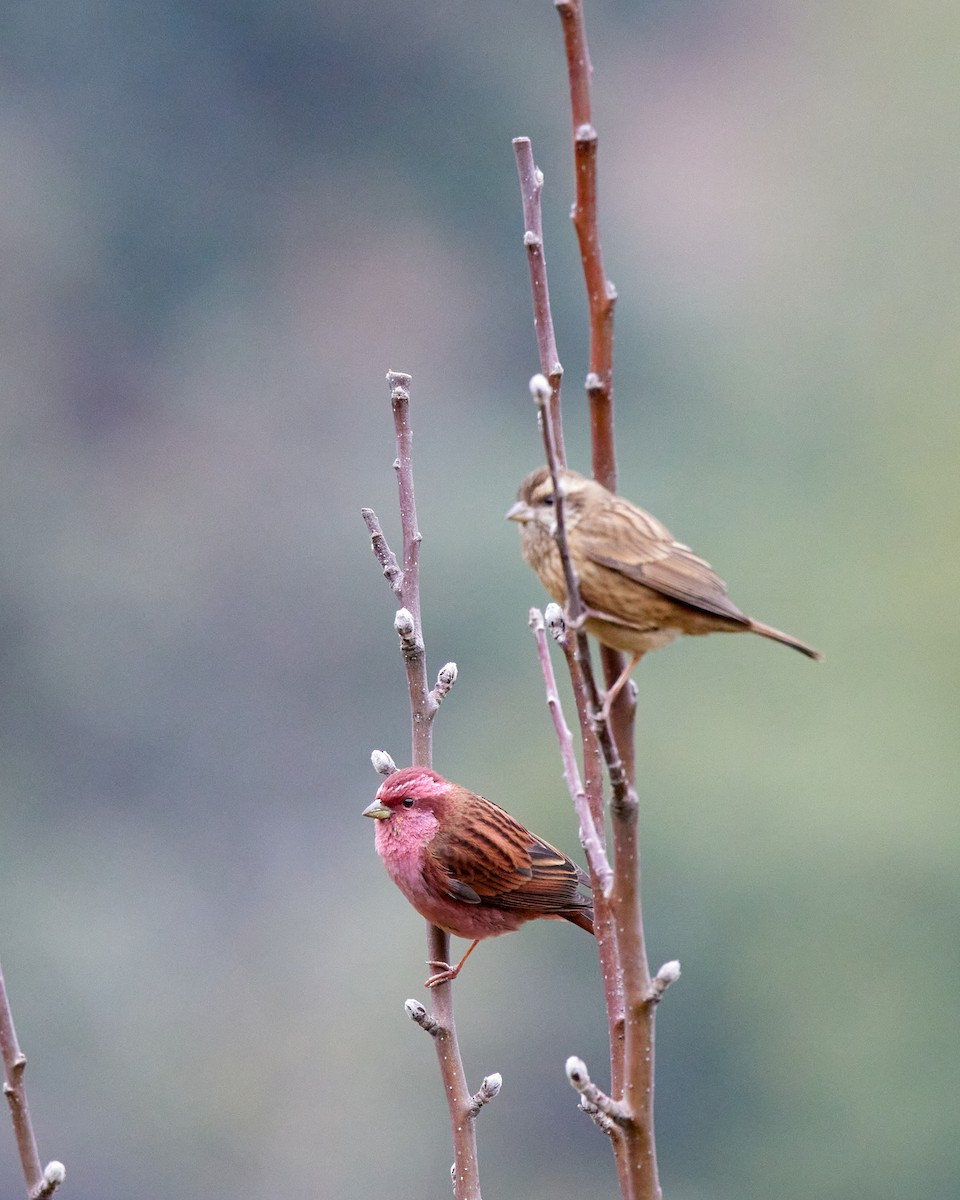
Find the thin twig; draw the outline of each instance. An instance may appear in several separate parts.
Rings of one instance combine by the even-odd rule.
[[[381,566],[385,577],[395,595],[399,599],[402,593],[403,574],[396,557],[388,545],[377,518],[375,511],[370,508],[361,508],[361,514],[371,534],[371,547],[374,554]]]
[[[482,1107],[497,1097],[502,1087],[502,1077],[500,1073],[493,1073],[483,1079],[481,1088],[472,1097],[469,1113],[470,1117],[476,1117]]]
[[[434,1016],[428,1012],[422,1003],[414,999],[408,999],[404,1006],[407,1015],[426,1032],[435,1037],[442,1032],[442,1028]]]
[[[524,225],[524,241],[530,275],[534,320],[541,370],[549,383],[553,403],[545,411],[554,417],[553,439],[560,462],[565,465],[566,459],[560,415],[561,388],[563,369],[559,360],[552,316],[544,248],[541,200],[544,176],[535,163],[530,138],[518,137],[513,142],[520,186]]]
[[[18,1043],[2,971],[0,967],[0,1055],[3,1061],[4,1079],[4,1091],[11,1113],[16,1141],[29,1200],[41,1200],[52,1195],[63,1181],[65,1176],[63,1164],[55,1160],[42,1168],[36,1137],[32,1125],[24,1082],[24,1074],[27,1060]]]
[[[608,1021],[608,1036],[611,1049],[611,1087],[616,1094],[622,1089],[622,1055],[611,1048],[622,1045],[625,1014],[619,947],[611,898],[614,879],[604,844],[602,797],[602,778],[597,781],[598,801],[596,805],[581,781],[569,728],[564,717],[546,640],[547,624],[563,648],[573,684],[585,757],[589,761],[599,753],[595,729],[587,716],[588,706],[576,651],[572,649],[573,640],[559,617],[559,606],[553,604],[547,607],[551,617],[548,623],[537,609],[531,609],[530,620],[537,642],[538,654],[545,683],[548,704],[560,745],[566,782],[580,819],[581,837],[590,870],[594,896],[594,929],[598,948]]]
[[[458,669],[455,662],[446,663],[439,671],[436,684],[430,693],[430,700],[435,706],[439,705],[455,684],[458,676]]]
[[[616,919],[611,899],[615,877],[604,890],[597,906],[596,930],[608,1020],[611,1079],[611,1089],[614,1095],[621,1095],[623,1084],[623,1045],[625,1021],[625,1002]],[[604,820],[603,795],[603,770],[605,758],[600,742],[595,714],[597,705],[590,701],[582,667],[584,654],[590,671],[589,654],[568,631],[560,643],[565,656],[575,701],[585,768],[585,787],[598,826],[602,829]],[[591,673],[591,688],[596,692]]]
[[[582,1059],[572,1056],[566,1061],[566,1072],[572,1087],[586,1100],[589,1105],[620,1125],[628,1124],[630,1118],[623,1105],[603,1092],[591,1079]]]
[[[650,980],[645,951],[639,884],[638,805],[634,781],[624,768],[611,728],[610,716],[604,717],[581,618],[583,610],[578,581],[567,544],[560,470],[552,438],[552,421],[543,418],[540,425],[554,489],[555,537],[564,572],[569,620],[577,631],[570,652],[571,677],[581,676],[586,700],[584,719],[590,718],[611,783],[614,885],[610,898],[616,937],[622,1007],[609,1017],[616,1027],[611,1044],[611,1085],[621,1085],[623,1098],[637,1117],[633,1133],[642,1141],[634,1154],[625,1154],[632,1168],[641,1158],[643,1165],[653,1163],[653,1179],[656,1184],[655,1153],[652,1137],[653,1053],[652,1008],[647,1002]],[[549,389],[533,380],[530,389],[545,403],[549,403]]]
[[[546,638],[546,627],[543,614],[538,608],[531,608],[528,621],[534,632],[541,668],[545,682],[547,706],[552,718],[560,747],[565,779],[580,822],[580,836],[597,894],[608,897],[613,878],[603,841],[603,828],[597,824],[583,785],[576,759],[572,735],[564,716]]]
[[[371,532],[372,548],[401,606],[396,614],[395,624],[406,669],[412,726],[412,764],[432,766],[432,724],[440,702],[456,681],[456,664],[448,663],[441,670],[435,690],[428,689],[425,646],[422,631],[419,567],[421,538],[417,521],[412,460],[412,435],[409,410],[411,376],[392,371],[388,373],[397,449],[396,467],[402,535],[402,568],[394,569],[398,562],[387,544],[372,509],[364,510],[364,519]],[[472,1096],[468,1088],[457,1037],[454,1015],[452,982],[446,982],[432,990],[432,1014],[410,1000],[405,1007],[410,1017],[433,1037],[448,1107],[455,1153],[453,1172],[455,1200],[481,1200],[478,1159]],[[450,936],[438,927],[427,924],[428,961],[450,962]]]

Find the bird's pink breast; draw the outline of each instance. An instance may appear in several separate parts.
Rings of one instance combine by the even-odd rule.
[[[452,899],[427,881],[422,868],[427,846],[439,827],[436,816],[425,810],[412,810],[408,812],[398,812],[388,819],[377,821],[375,836],[376,849],[391,877],[415,909],[429,922],[457,936],[472,939],[481,939],[506,933],[517,929],[533,916],[516,910],[503,910]]]

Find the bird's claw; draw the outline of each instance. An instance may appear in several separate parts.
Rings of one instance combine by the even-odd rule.
[[[442,960],[428,960],[427,965],[434,968],[440,968],[437,972],[429,977],[425,982],[424,987],[431,988],[438,986],[443,983],[451,981],[456,978],[459,972],[459,965],[454,967]]]

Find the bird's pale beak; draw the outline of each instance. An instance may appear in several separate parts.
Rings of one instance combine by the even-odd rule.
[[[505,519],[524,523],[532,519],[532,512],[530,507],[525,501],[519,500],[505,513]]]
[[[375,800],[364,809],[362,815],[368,817],[380,820],[388,818],[391,814],[391,810],[378,801],[379,800]]]

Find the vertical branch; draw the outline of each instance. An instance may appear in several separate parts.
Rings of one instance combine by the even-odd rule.
[[[544,180],[542,172],[535,165],[530,138],[520,137],[512,139],[520,184],[524,229],[524,245],[526,249],[530,277],[535,329],[539,352],[541,371],[550,384],[551,404],[543,410],[552,421],[552,436],[561,465],[566,463],[560,407],[562,373],[563,369],[559,361],[551,310],[543,238],[541,196]]]
[[[373,509],[361,510],[371,536],[372,548],[401,607],[394,620],[406,669],[412,726],[412,764],[432,766],[432,724],[441,700],[457,677],[454,663],[443,667],[434,690],[428,689],[425,645],[422,630],[419,569],[420,535],[417,522],[412,459],[412,431],[410,421],[410,375],[391,371],[388,375],[397,447],[396,469],[402,534],[402,568],[387,544]],[[481,1200],[475,1121],[480,1106],[469,1091],[455,1027],[452,982],[448,981],[432,989],[433,1012],[429,1017],[421,1005],[408,1001],[407,1011],[433,1038],[448,1106],[455,1153],[453,1173],[455,1200]],[[427,923],[428,959],[432,962],[449,962],[450,954],[449,934]]]
[[[412,725],[412,764],[432,766],[432,723],[438,707],[428,690],[425,647],[422,632],[419,568],[421,537],[417,521],[412,459],[412,432],[409,412],[411,375],[390,371],[387,376],[395,429],[397,456],[394,465],[397,476],[402,537],[402,566],[399,595],[402,606],[395,623],[407,671]],[[401,614],[406,610],[409,620]]]
[[[588,798],[582,783],[574,751],[572,736],[564,716],[546,641],[546,623],[540,610],[533,608],[530,612],[529,623],[534,631],[542,673],[545,681],[547,705],[552,717],[560,746],[565,779],[580,822],[580,838],[591,873],[596,900],[606,901],[614,877],[606,853],[603,825],[597,822],[596,813]],[[567,637],[561,616],[558,620],[551,611],[551,630],[558,639]],[[553,605],[553,609],[559,614],[559,606]]]
[[[394,468],[397,476],[402,537],[403,561],[401,600],[413,616],[416,635],[421,636],[421,619],[419,577],[419,554],[422,538],[418,527],[413,476],[412,453],[412,432],[409,413],[411,375],[388,371],[387,379],[391,394],[391,404],[394,421],[397,452]],[[420,700],[426,695],[426,673],[425,666],[422,672]]]
[[[610,899],[614,876],[605,848],[601,789],[600,803],[595,803],[581,780],[574,751],[572,735],[564,717],[546,639],[547,624],[556,640],[560,641],[566,654],[579,716],[586,712],[583,678],[569,632],[565,629],[558,605],[547,607],[547,623],[539,609],[531,609],[530,621],[537,643],[538,655],[545,684],[547,703],[559,741],[565,779],[580,821],[580,839],[585,851],[594,895],[594,930],[597,942],[608,1017],[608,1033],[611,1046],[622,1042],[624,1011],[618,943]],[[581,734],[587,761],[600,752],[593,727],[581,724]],[[620,1089],[619,1054],[612,1071],[611,1090],[616,1095]]]
[[[10,1109],[15,1136],[29,1200],[40,1200],[51,1195],[63,1181],[65,1172],[62,1162],[52,1161],[43,1169],[31,1120],[24,1083],[24,1073],[27,1060],[20,1048],[17,1039],[2,972],[0,967],[0,1055],[3,1061],[4,1081],[3,1089]]]
[[[646,951],[641,907],[639,829],[633,739],[635,701],[630,687],[620,693],[608,718],[603,718],[582,620],[583,610],[576,573],[567,546],[561,478],[564,461],[559,397],[553,381],[542,377],[530,383],[541,412],[540,425],[553,486],[555,534],[565,584],[569,630],[563,642],[577,701],[587,780],[597,777],[597,758],[601,756],[611,782],[612,884],[603,890],[601,912],[608,904],[616,951],[607,960],[616,967],[616,987],[605,981],[610,1037],[612,1096],[605,1096],[591,1081],[581,1060],[568,1061],[568,1074],[586,1109],[611,1139],[624,1200],[660,1200],[653,1120],[655,1004],[678,973],[677,964],[668,964],[651,980]],[[613,492],[616,488],[613,400],[613,321],[616,293],[603,268],[597,211],[597,133],[592,121],[590,90],[591,67],[583,17],[583,0],[555,0],[563,28],[573,127],[576,197],[572,215],[580,250],[590,314],[590,359],[586,385],[590,403],[593,476]],[[539,205],[542,176],[535,170],[527,144],[524,160],[517,149],[535,313],[543,363],[541,321],[550,313],[544,272],[535,274],[531,242],[541,265],[543,253]],[[600,648],[608,688],[623,670],[624,660],[615,650]]]
[[[572,218],[579,246],[588,301],[590,334],[588,371],[585,383],[589,401],[593,476],[611,491],[618,490],[614,431],[613,374],[614,314],[617,292],[605,273],[599,229],[597,164],[598,158],[598,135],[592,119],[590,83],[592,74],[582,0],[555,0],[564,39],[570,95],[575,167],[575,196]],[[633,774],[633,722],[635,705],[632,685],[627,685],[614,703],[614,732],[623,759]],[[600,653],[608,688],[621,676],[625,663],[622,653],[604,645]]]
[[[653,1121],[654,1049],[654,1016],[656,1001],[646,957],[639,879],[638,799],[632,777],[625,768],[611,730],[611,719],[600,716],[599,691],[593,673],[586,634],[578,626],[583,607],[566,537],[560,472],[551,435],[551,422],[542,420],[541,429],[554,487],[555,536],[564,572],[569,619],[576,631],[576,649],[570,651],[572,677],[581,674],[586,701],[580,719],[592,723],[611,783],[610,806],[613,848],[613,884],[609,895],[617,946],[620,985],[616,1012],[607,1011],[611,1032],[611,1088],[620,1104],[620,1120],[610,1129],[623,1196],[642,1200],[660,1200]],[[549,403],[549,388],[535,377],[530,386],[539,404]]]
[[[645,946],[640,885],[639,807],[635,785],[633,734],[635,701],[627,688],[613,705],[611,740],[615,742],[617,764],[608,752],[611,748],[601,734],[601,745],[612,782],[611,814],[615,884],[611,898],[618,938],[625,1011],[624,1015],[621,1099],[630,1118],[622,1127],[630,1173],[629,1190],[638,1197],[660,1198],[653,1124],[655,1003]],[[598,135],[592,119],[590,89],[591,65],[587,43],[582,0],[556,0],[565,43],[573,128],[576,190],[573,221],[579,245],[590,314],[590,361],[586,384],[590,403],[593,475],[613,492],[616,488],[613,399],[613,323],[616,292],[605,273],[599,232],[597,170]],[[624,667],[622,654],[603,646],[601,655],[608,688]],[[621,770],[619,785],[614,773]]]
[[[588,299],[590,322],[589,366],[586,385],[590,405],[593,467],[594,477],[612,491],[616,491],[616,462],[614,440],[613,388],[613,337],[616,291],[604,271],[597,214],[597,166],[598,134],[592,122],[590,90],[591,65],[587,43],[582,0],[555,0],[564,36],[570,92],[575,164],[575,199],[572,216],[580,250]]]

